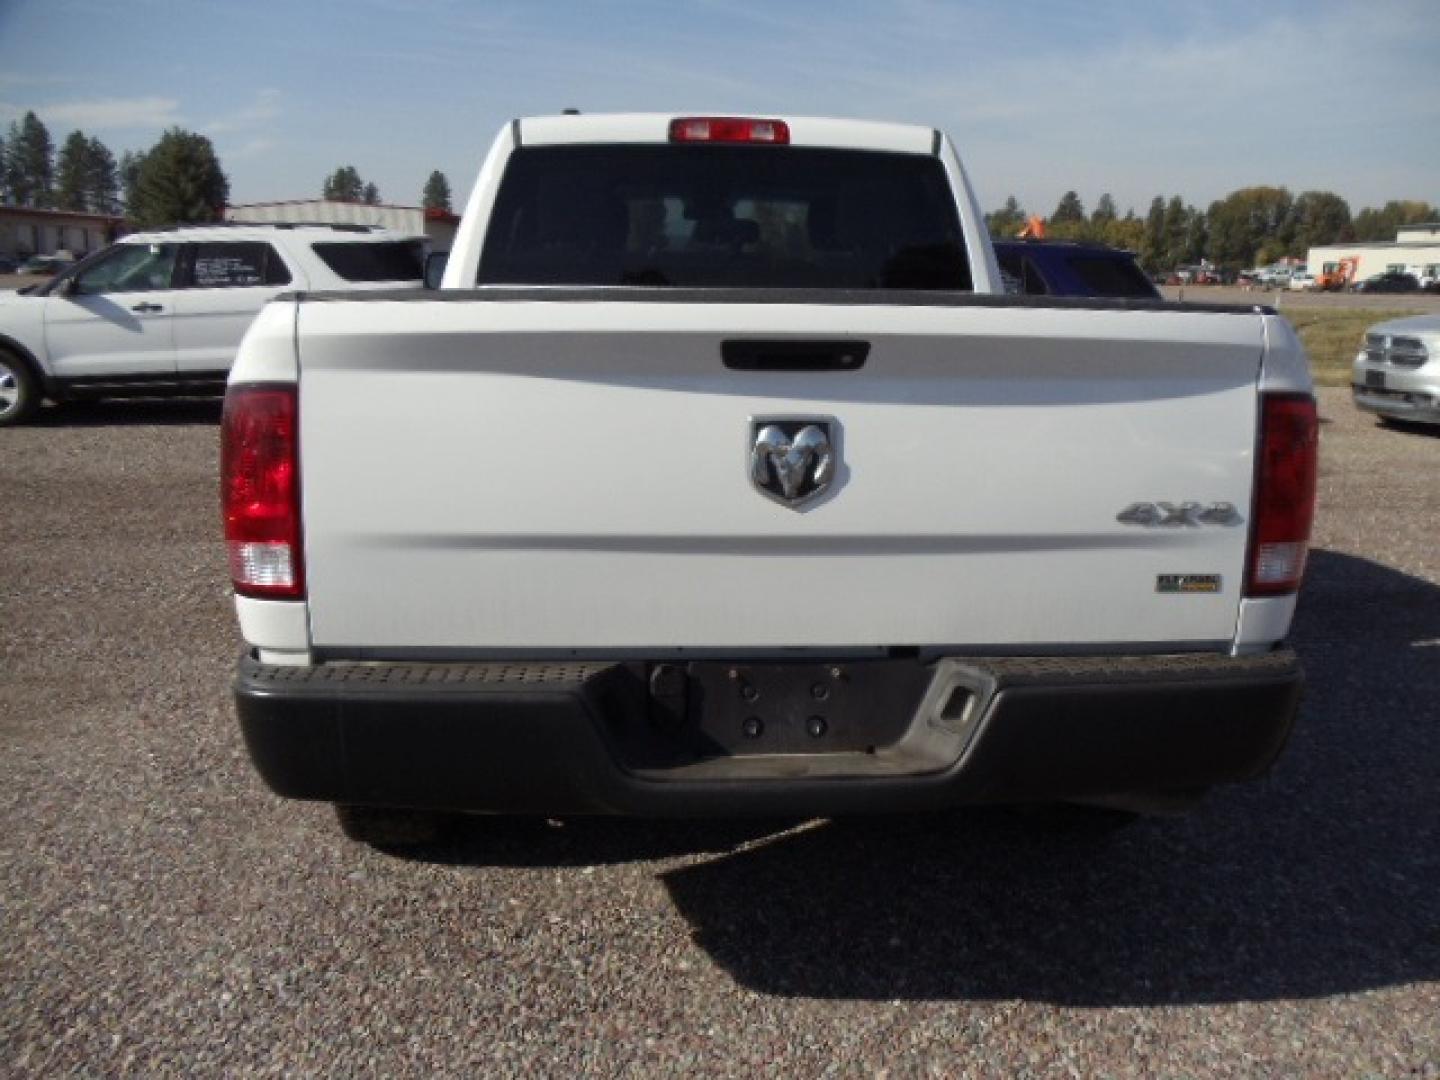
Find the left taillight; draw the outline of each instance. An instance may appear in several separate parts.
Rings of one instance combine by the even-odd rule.
[[[304,582],[299,483],[297,388],[293,385],[239,385],[227,390],[222,421],[221,471],[222,507],[232,580],[237,594],[265,598],[294,599],[304,597]]]
[[[1297,591],[1303,576],[1315,505],[1318,467],[1318,421],[1316,403],[1309,395],[1267,394],[1262,397],[1246,596],[1255,597],[1283,595]]]

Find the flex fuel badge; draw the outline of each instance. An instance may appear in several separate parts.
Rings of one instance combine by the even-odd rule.
[[[1163,593],[1214,594],[1221,591],[1222,577],[1217,574],[1159,574],[1156,581],[1156,592]]]

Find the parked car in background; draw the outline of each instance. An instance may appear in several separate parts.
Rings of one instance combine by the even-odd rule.
[[[353,225],[210,225],[137,233],[77,264],[66,264],[51,281],[0,295],[0,426],[22,422],[46,398],[57,401],[79,397],[150,396],[164,393],[221,391],[242,336],[259,309],[283,290],[382,288],[421,284],[425,254],[424,238]]]
[[[13,274],[17,272],[19,264],[16,260],[8,256],[0,255],[0,274]]]
[[[48,276],[57,274],[74,266],[75,262],[74,258],[60,255],[37,255],[26,259],[17,269],[17,273],[27,275]]]
[[[1426,315],[1382,322],[1370,327],[1352,367],[1352,394],[1355,405],[1386,420],[1440,424],[1440,315]]]
[[[1308,273],[1302,272],[1292,274],[1289,284],[1289,288],[1294,291],[1310,291],[1316,289],[1316,280],[1314,276]]]
[[[1007,292],[1023,295],[1037,295],[1161,299],[1159,291],[1136,263],[1134,253],[1098,244],[1073,242],[1012,240],[994,242],[994,248]]]
[[[1418,280],[1412,275],[1408,273],[1389,271],[1366,278],[1354,286],[1354,291],[1368,293],[1402,293],[1418,291],[1420,287]]]

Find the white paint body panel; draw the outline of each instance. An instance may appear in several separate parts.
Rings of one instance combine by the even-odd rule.
[[[146,375],[157,376],[175,373],[174,312],[178,290],[152,290],[67,297],[53,295],[37,299],[45,308],[45,357],[50,373],[62,377]],[[150,306],[157,310],[135,311],[138,305]]]
[[[299,307],[302,472],[312,638],[319,648],[717,648],[908,645],[1096,645],[1233,640],[1245,547],[1245,526],[1163,529],[1121,525],[1114,516],[1134,501],[1232,502],[1248,517],[1262,329],[1259,317],[1159,312],[708,304],[423,302],[307,303]],[[833,493],[800,513],[761,498],[746,478],[750,416],[834,416],[844,461]],[[863,371],[817,375],[730,372],[719,361],[722,338],[770,334],[861,337],[874,347]],[[1220,573],[1226,586],[1218,595],[1157,595],[1156,575]]]

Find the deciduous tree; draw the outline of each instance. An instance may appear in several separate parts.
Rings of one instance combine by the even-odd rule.
[[[1020,206],[1015,196],[1011,195],[1007,198],[1003,207],[986,215],[986,223],[990,235],[998,239],[1013,238],[1024,225],[1027,217],[1025,210]]]
[[[1353,224],[1355,241],[1394,241],[1397,229],[1406,225],[1436,220],[1440,215],[1440,211],[1427,202],[1411,200],[1394,200],[1386,202],[1380,209],[1365,208],[1355,215]]]

